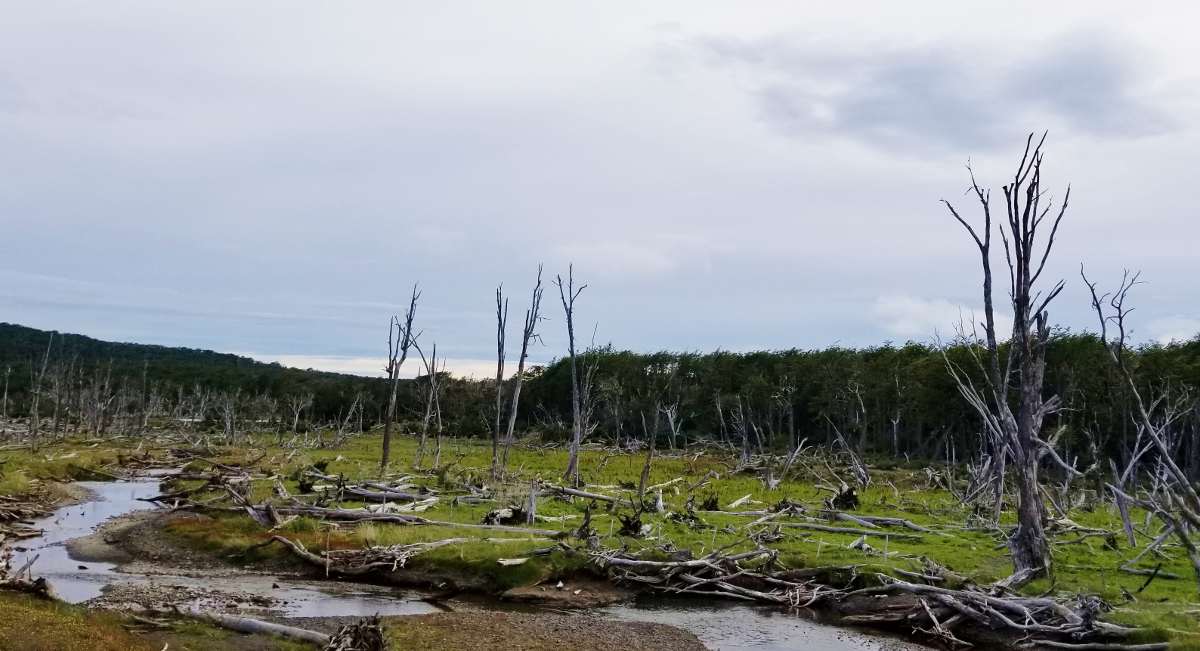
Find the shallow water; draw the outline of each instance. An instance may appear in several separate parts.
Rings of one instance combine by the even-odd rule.
[[[100,597],[107,585],[135,583],[162,586],[177,586],[269,597],[281,603],[272,610],[290,617],[392,615],[438,612],[433,606],[417,599],[408,598],[392,589],[372,586],[356,586],[349,590],[340,584],[300,581],[267,575],[249,575],[196,577],[170,574],[135,574],[117,571],[114,563],[75,560],[71,558],[66,546],[68,541],[91,534],[102,524],[111,518],[133,512],[156,508],[153,503],[139,500],[160,494],[160,479],[148,479],[123,482],[77,482],[78,486],[89,489],[94,495],[88,501],[59,509],[49,516],[32,522],[34,526],[43,530],[43,535],[20,542],[11,566],[20,569],[29,559],[37,557],[31,568],[33,576],[46,578],[59,596],[69,603],[79,603]],[[203,606],[201,602],[180,605]]]
[[[218,575],[200,577],[165,574],[136,574],[116,571],[114,564],[71,559],[64,543],[92,533],[109,518],[156,507],[138,499],[159,494],[159,478],[121,482],[78,482],[95,494],[92,500],[63,508],[34,523],[45,534],[19,543],[26,550],[15,553],[13,567],[20,568],[29,558],[38,557],[32,566],[34,576],[45,577],[63,599],[74,604],[101,596],[106,586],[127,583],[184,587],[271,598],[279,603],[269,610],[287,617],[315,617],[424,614],[440,611],[414,594],[382,586],[299,580],[260,574]],[[774,609],[719,601],[691,599],[644,599],[632,603],[600,608],[591,612],[617,620],[670,624],[692,632],[709,648],[724,651],[780,651],[800,648],[809,651],[861,651],[910,650],[924,648],[893,639],[822,624],[807,617]],[[206,608],[203,598],[179,606]],[[480,607],[480,602],[471,600],[471,607]],[[263,608],[246,603],[246,609]],[[491,606],[506,609],[501,603]]]
[[[632,603],[600,608],[599,612],[619,620],[670,624],[692,632],[710,649],[725,651],[793,651],[800,648],[806,651],[892,651],[925,649],[900,640],[867,634],[853,629],[841,628],[819,623],[807,616],[768,607],[699,599],[643,599]]]
[[[69,602],[78,603],[101,595],[102,587],[129,577],[115,572],[115,564],[99,562],[81,562],[70,558],[65,545],[67,541],[91,534],[100,524],[111,518],[136,511],[154,508],[153,504],[137,500],[159,494],[159,480],[123,482],[98,482],[86,481],[75,484],[91,491],[94,497],[80,504],[60,508],[51,515],[33,522],[33,526],[44,531],[40,537],[19,541],[11,567],[19,570],[29,559],[37,557],[30,569],[35,577],[46,577],[60,597]]]

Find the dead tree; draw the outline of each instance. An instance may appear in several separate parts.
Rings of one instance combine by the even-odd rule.
[[[1060,280],[1043,292],[1037,286],[1069,202],[1070,186],[1056,212],[1041,186],[1044,134],[1035,147],[1030,134],[1021,160],[1011,181],[1003,187],[1007,221],[998,227],[1009,271],[1009,292],[1013,314],[1012,331],[1007,353],[1002,357],[995,321],[991,261],[992,225],[990,190],[981,189],[969,164],[970,188],[983,210],[983,228],[977,231],[947,200],[941,201],[971,236],[979,251],[983,275],[984,313],[982,355],[978,334],[974,327],[970,349],[983,377],[983,385],[978,387],[965,371],[944,357],[961,394],[978,414],[994,443],[995,456],[1011,458],[1017,487],[1017,526],[1007,540],[1014,564],[1014,582],[1027,580],[1050,570],[1051,556],[1044,528],[1045,510],[1038,485],[1038,466],[1052,446],[1040,437],[1044,419],[1059,410],[1058,396],[1043,398],[1046,345],[1051,335],[1047,307],[1064,287]],[[1040,241],[1046,217],[1051,217],[1049,234]]]
[[[573,426],[569,450],[568,464],[564,474],[564,481],[578,485],[580,480],[578,462],[579,449],[582,442],[584,428],[580,389],[575,348],[574,317],[575,301],[587,285],[575,286],[573,276],[573,264],[569,268],[568,278],[565,284],[560,274],[555,279],[559,290],[560,298],[565,314],[568,334],[570,375],[571,379]]]
[[[148,420],[148,404],[149,400],[148,391],[148,360],[144,359],[141,380],[141,384],[137,399],[138,411],[137,433],[143,436]]]
[[[524,378],[524,371],[530,342],[539,338],[535,328],[540,319],[540,304],[543,292],[542,277],[542,265],[539,264],[536,284],[532,292],[530,306],[526,311],[523,331],[521,351],[516,374],[514,378],[508,423],[501,460],[501,470],[507,466],[508,453],[514,440],[516,421],[518,414],[518,406]]]
[[[42,386],[47,370],[54,337],[52,332],[39,369],[39,368],[31,364],[31,403],[29,427],[30,443],[36,449],[39,435],[40,423],[39,403],[42,393]]]
[[[414,284],[407,310],[403,322],[397,316],[393,316],[389,325],[388,360],[385,370],[390,387],[388,401],[384,421],[384,429],[380,470],[381,474],[387,470],[390,454],[392,428],[396,412],[400,372],[410,349],[416,338],[412,330],[412,326],[417,302],[420,296],[419,288]]]
[[[88,387],[89,399],[86,406],[89,411],[89,420],[93,435],[100,436],[105,432],[109,419],[109,410],[116,398],[115,394],[111,390],[111,385],[113,362],[110,358],[106,371],[102,371],[101,367],[97,365],[89,389]]]
[[[265,390],[260,394],[254,396],[250,404],[256,425],[261,424],[265,425],[269,427],[275,424],[278,411],[278,401]]]
[[[716,411],[720,437],[723,444],[729,445],[728,435],[728,431],[722,403],[720,391],[718,390],[714,392],[715,411]]]
[[[500,452],[501,430],[503,414],[503,382],[504,374],[506,327],[508,312],[508,301],[503,295],[502,285],[497,287],[495,295],[496,303],[497,330],[496,334],[497,350],[497,368],[495,384],[495,415],[492,442],[492,463],[491,470],[493,479],[498,479],[500,475]]]
[[[1139,281],[1140,274],[1125,273],[1117,290],[1103,295],[1097,294],[1096,283],[1089,282],[1081,267],[1081,275],[1091,294],[1092,306],[1099,320],[1101,341],[1124,380],[1133,401],[1135,421],[1138,427],[1138,437],[1125,472],[1116,478],[1117,485],[1107,484],[1116,501],[1129,537],[1133,541],[1126,502],[1137,504],[1160,519],[1166,528],[1163,536],[1173,532],[1188,556],[1200,585],[1200,548],[1190,534],[1200,529],[1200,496],[1184,471],[1175,460],[1176,455],[1169,444],[1169,429],[1174,422],[1196,406],[1186,391],[1181,400],[1171,401],[1165,393],[1147,402],[1127,362],[1127,330],[1126,319],[1131,309],[1125,305],[1129,292]],[[1156,452],[1158,469],[1154,488],[1144,500],[1128,493],[1125,485],[1139,461],[1151,448]],[[1143,435],[1150,440],[1144,446],[1140,445]],[[1109,325],[1114,331],[1110,340]],[[1161,544],[1161,539],[1151,545]]]
[[[227,443],[233,443],[237,435],[237,408],[240,395],[240,389],[236,389],[235,391],[222,394],[219,399],[218,408],[222,418],[224,436]]]
[[[202,387],[198,384],[194,384],[192,403],[193,409],[189,424],[189,428],[198,423],[202,423],[206,418],[208,413],[212,395],[210,390]]]
[[[6,366],[4,374],[4,387],[3,392],[2,407],[0,407],[0,418],[4,418],[7,419],[8,413],[8,395],[9,377],[11,373],[11,366]]]
[[[311,392],[305,392],[307,393],[291,394],[285,397],[285,403],[292,415],[291,433],[298,433],[299,420],[303,410],[310,408],[312,406],[315,395]]]
[[[733,430],[738,436],[741,447],[739,462],[741,466],[749,466],[751,462],[751,453],[749,433],[750,427],[749,420],[743,402],[741,394],[736,395],[736,402],[734,407],[731,411],[731,421]]]
[[[903,412],[903,408],[906,386],[901,380],[899,369],[894,370],[895,405],[892,416],[888,417],[891,425],[891,433],[893,457],[898,459],[900,455],[899,436],[899,430]]]
[[[420,469],[424,457],[428,434],[431,425],[435,426],[436,443],[433,467],[437,468],[440,463],[443,425],[440,407],[440,381],[438,375],[438,362],[436,346],[436,341],[432,346],[431,353],[427,358],[419,346],[414,341],[414,346],[418,351],[425,369],[428,383],[425,402],[425,410],[419,442],[414,461],[414,468]]]
[[[660,410],[667,420],[669,435],[669,444],[672,451],[676,449],[676,439],[681,434],[682,424],[682,419],[679,414],[679,401],[678,400],[661,408]]]
[[[351,425],[357,413],[361,420],[363,392],[357,392],[351,405],[346,413],[344,418],[340,420],[340,424],[334,439],[333,446],[340,447],[349,437]]]

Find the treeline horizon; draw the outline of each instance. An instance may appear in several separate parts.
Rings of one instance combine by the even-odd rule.
[[[635,352],[607,346],[579,353],[590,440],[647,440],[650,435],[666,449],[706,440],[759,451],[788,451],[803,440],[816,445],[849,445],[861,453],[907,458],[965,460],[978,452],[979,418],[961,397],[947,370],[948,361],[972,373],[971,348],[960,341],[943,347],[914,342],[899,345],[888,342],[877,346],[744,352]],[[326,426],[353,417],[355,426],[368,429],[381,421],[387,398],[387,379],[291,368],[206,350],[101,341],[81,335],[52,332],[0,323],[0,369],[7,392],[6,415],[28,416],[32,378],[44,360],[51,367],[43,384],[42,419],[66,417],[65,430],[84,413],[71,414],[71,405],[103,399],[113,427],[119,414],[194,419],[218,421],[216,395],[237,395],[241,419],[278,428]],[[1047,427],[1064,428],[1060,439],[1065,455],[1089,464],[1099,456],[1123,459],[1135,434],[1129,397],[1096,334],[1059,331],[1052,336],[1047,352],[1046,391],[1061,396],[1066,408]],[[570,379],[566,358],[526,369],[525,392],[518,419],[522,433],[535,431],[552,440],[568,435],[571,426]],[[1140,382],[1148,389],[1180,395],[1200,385],[1200,336],[1186,342],[1145,344],[1130,352]],[[441,409],[448,434],[487,437],[495,414],[495,380],[452,377],[441,375]],[[400,381],[398,418],[410,432],[422,413],[422,377]],[[1193,476],[1200,476],[1200,451],[1183,435],[1177,437],[1178,453]],[[1193,411],[1173,424],[1183,434],[1200,428],[1200,413]],[[297,419],[287,408],[287,401],[308,394],[313,397]],[[208,409],[197,403],[202,392],[210,393]],[[110,396],[97,395],[102,382]],[[348,413],[357,402],[358,416]]]

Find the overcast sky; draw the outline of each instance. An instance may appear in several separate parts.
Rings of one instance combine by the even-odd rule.
[[[1107,285],[1127,266],[1145,270],[1135,318],[1139,339],[1188,338],[1200,329],[1195,179],[1200,163],[1197,9],[1184,3],[1046,3],[882,2],[878,3],[582,2],[110,2],[4,2],[0,31],[0,320],[118,340],[209,348],[297,365],[369,373],[381,368],[388,321],[415,282],[424,289],[417,324],[460,372],[486,375],[494,353],[493,291],[500,281],[512,295],[510,341],[519,339],[519,324],[539,260],[550,278],[572,262],[586,289],[577,310],[582,337],[637,350],[801,348],[931,339],[980,302],[977,253],[937,200],[947,197],[974,218],[979,214],[964,193],[968,158],[983,182],[998,187],[1011,172],[1028,131],[1049,129],[1044,183],[1057,199],[1071,182],[1072,201],[1049,272],[1068,280],[1051,320],[1078,329],[1092,325],[1077,268],[1082,261]],[[563,353],[566,332],[554,288],[546,293],[541,361]]]

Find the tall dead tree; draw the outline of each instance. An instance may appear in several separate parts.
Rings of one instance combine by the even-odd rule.
[[[30,443],[36,449],[40,432],[40,421],[39,404],[43,389],[43,383],[47,370],[55,333],[51,333],[40,367],[31,364],[31,404],[29,425]]]
[[[682,419],[679,414],[679,401],[677,397],[674,402],[660,408],[661,413],[666,417],[668,426],[669,444],[671,451],[675,450],[677,439],[680,436],[682,427]]]
[[[4,376],[4,383],[2,408],[0,408],[0,418],[7,418],[8,414],[8,395],[9,377],[11,373],[11,366],[6,366]]]
[[[414,344],[420,356],[426,372],[426,378],[428,383],[425,401],[425,410],[420,437],[414,460],[414,468],[420,469],[425,453],[427,438],[431,425],[435,427],[436,444],[433,465],[435,469],[440,463],[443,425],[440,404],[440,393],[441,389],[438,366],[437,350],[435,341],[428,358],[423,352],[419,345]]]
[[[198,383],[193,386],[192,408],[191,415],[189,419],[188,427],[191,428],[198,424],[203,423],[207,416],[212,398],[212,391],[203,387]]]
[[[569,265],[568,281],[563,280],[559,274],[555,277],[565,315],[568,334],[569,363],[571,380],[573,425],[569,451],[568,465],[564,473],[564,481],[579,485],[578,453],[582,442],[584,426],[575,346],[574,317],[575,301],[588,285],[575,286],[573,276],[573,265]]]
[[[1174,421],[1197,406],[1185,390],[1182,400],[1172,401],[1166,394],[1146,400],[1127,361],[1127,316],[1131,310],[1126,304],[1129,291],[1139,282],[1140,274],[1125,273],[1116,292],[1098,295],[1095,283],[1089,281],[1081,267],[1081,275],[1091,294],[1092,306],[1099,320],[1101,341],[1124,380],[1135,408],[1134,419],[1138,427],[1138,437],[1125,472],[1114,477],[1118,485],[1106,484],[1113,494],[1130,540],[1135,542],[1128,512],[1127,501],[1140,506],[1161,520],[1165,528],[1162,538],[1151,544],[1151,548],[1161,543],[1169,533],[1173,533],[1191,561],[1198,584],[1200,584],[1200,544],[1192,538],[1200,528],[1200,497],[1185,471],[1176,462],[1176,451],[1169,445],[1169,431]],[[1128,479],[1141,458],[1151,450],[1156,452],[1158,468],[1154,489],[1143,499],[1137,498],[1135,490],[1126,487]],[[1143,435],[1149,439],[1148,444],[1140,445]],[[1109,325],[1114,331],[1110,336]]]
[[[403,322],[398,316],[393,316],[389,325],[388,358],[385,370],[389,384],[389,396],[385,414],[380,473],[386,472],[389,463],[392,428],[396,412],[399,382],[401,368],[406,360],[409,350],[416,338],[412,330],[416,306],[420,293],[418,287],[414,285]]]
[[[291,394],[285,397],[285,403],[292,415],[291,433],[298,433],[299,420],[303,411],[311,407],[315,397],[312,392],[307,392],[303,393]]]
[[[531,296],[530,307],[526,310],[521,349],[517,371],[514,377],[508,422],[501,459],[501,469],[506,468],[509,450],[514,440],[516,421],[518,414],[518,406],[524,378],[524,371],[530,342],[538,338],[536,327],[540,319],[540,304],[543,292],[542,277],[542,265],[539,264],[536,283]]]
[[[1070,186],[1056,211],[1041,186],[1044,134],[1035,146],[1030,133],[1022,158],[1011,181],[1003,186],[1006,220],[998,227],[1009,272],[1009,292],[1013,314],[1011,337],[1004,355],[1001,350],[995,321],[991,259],[992,229],[990,190],[981,189],[969,164],[970,186],[983,211],[983,227],[977,230],[946,199],[941,201],[971,236],[978,249],[983,272],[984,328],[982,345],[974,327],[970,348],[983,378],[983,385],[977,387],[965,371],[944,358],[961,394],[981,418],[997,457],[1011,459],[1017,490],[1017,526],[1007,539],[1014,566],[1013,583],[1022,582],[1049,571],[1051,558],[1044,525],[1046,515],[1038,484],[1038,466],[1052,446],[1040,437],[1044,419],[1058,410],[1060,402],[1057,396],[1043,397],[1046,346],[1051,335],[1047,307],[1064,287],[1061,279],[1044,291],[1036,286],[1054,245],[1055,237],[1069,202]],[[1043,225],[1049,225],[1049,235],[1044,235]]]
[[[495,295],[496,303],[497,330],[496,334],[497,350],[497,368],[495,384],[495,415],[492,442],[492,463],[491,470],[493,479],[498,479],[500,474],[500,453],[501,431],[503,415],[503,400],[506,328],[508,312],[508,301],[503,295],[502,285],[497,287]]]
[[[240,399],[241,389],[239,388],[231,392],[227,392],[221,395],[218,399],[218,409],[222,418],[224,436],[227,445],[234,443],[237,436],[237,425],[238,403]]]

